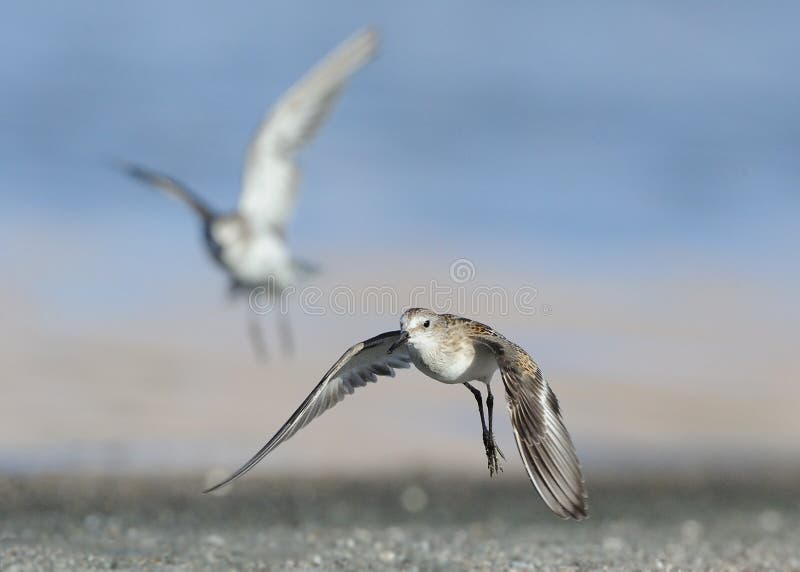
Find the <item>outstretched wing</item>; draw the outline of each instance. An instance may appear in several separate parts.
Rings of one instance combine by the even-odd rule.
[[[569,434],[563,422],[558,399],[542,375],[538,366],[524,350],[484,325],[473,322],[475,329],[474,339],[492,349],[496,357],[505,389],[507,403],[517,447],[531,481],[549,508],[561,518],[581,520],[587,517],[587,496],[579,462]]]
[[[185,204],[195,212],[202,220],[208,221],[214,217],[213,213],[209,207],[184,184],[177,180],[167,175],[146,169],[146,168],[130,163],[121,163],[120,168],[123,172],[136,179],[144,183],[154,187]]]
[[[293,205],[298,173],[294,161],[295,154],[315,133],[329,112],[339,92],[350,75],[372,58],[377,46],[377,33],[366,28],[349,38],[319,63],[291,88],[267,114],[248,147],[243,172],[243,187],[238,210],[256,229],[283,232]]]
[[[268,454],[321,414],[341,401],[345,396],[353,393],[355,388],[365,386],[367,382],[377,381],[377,376],[387,376],[394,377],[396,368],[408,368],[411,361],[405,346],[397,349],[390,354],[387,353],[392,343],[400,337],[400,331],[392,331],[380,335],[355,345],[348,349],[326,374],[315,388],[281,428],[275,434],[252,458],[228,478],[204,492],[211,492],[239,478],[251,469]]]

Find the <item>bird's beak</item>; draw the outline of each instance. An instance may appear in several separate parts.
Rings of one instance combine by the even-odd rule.
[[[402,331],[400,337],[388,348],[387,353],[390,354],[399,347],[406,343],[409,339],[409,335],[407,331]]]

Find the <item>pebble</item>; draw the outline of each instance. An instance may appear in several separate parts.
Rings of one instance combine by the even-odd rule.
[[[766,510],[760,514],[758,521],[761,528],[765,531],[771,533],[779,532],[783,525],[783,517],[778,511],[772,510]]]
[[[213,569],[361,570],[549,570],[790,570],[800,568],[800,507],[788,493],[783,503],[772,490],[761,499],[758,487],[739,497],[674,494],[674,503],[651,506],[645,494],[617,505],[598,490],[598,517],[581,524],[561,522],[547,514],[533,494],[520,503],[516,495],[504,504],[482,500],[476,509],[471,504],[507,485],[493,480],[483,489],[474,485],[471,494],[451,499],[450,486],[427,482],[423,488],[438,504],[414,514],[401,504],[402,485],[370,485],[347,492],[319,487],[314,497],[292,497],[293,484],[248,490],[245,485],[225,502],[197,500],[181,487],[175,503],[159,483],[114,496],[66,497],[62,504],[51,500],[46,512],[35,508],[42,494],[32,489],[29,498],[0,497],[8,506],[0,520],[0,571],[9,572],[121,569],[166,572]],[[350,521],[342,523],[331,518],[330,508],[341,502],[350,502]],[[438,499],[454,504],[452,512],[442,509]],[[268,508],[285,505],[283,512]]]
[[[219,547],[223,546],[227,543],[224,538],[218,535],[214,534],[210,534],[205,537],[205,543],[215,546]]]
[[[395,561],[396,556],[394,552],[390,550],[386,550],[388,551],[382,551],[380,554],[380,558],[383,562],[390,563]]]
[[[698,541],[702,534],[703,528],[701,524],[695,520],[686,520],[681,526],[681,535],[684,541],[693,543]]]
[[[400,496],[400,504],[405,510],[411,513],[417,513],[422,511],[428,506],[428,494],[420,487],[416,485],[405,487]]]
[[[619,552],[625,548],[625,544],[624,540],[618,537],[605,537],[602,544],[605,551],[612,552]]]

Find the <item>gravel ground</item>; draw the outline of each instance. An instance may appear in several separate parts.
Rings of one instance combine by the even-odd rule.
[[[408,478],[388,481],[272,480],[248,479],[225,497],[201,496],[201,478],[118,478],[38,477],[33,479],[0,477],[0,571],[105,569],[134,570],[379,570],[390,569],[417,570],[800,570],[800,484],[735,484],[663,481],[595,482],[590,490],[592,518],[582,523],[563,522],[549,515],[527,483],[504,478],[462,482],[454,479]]]

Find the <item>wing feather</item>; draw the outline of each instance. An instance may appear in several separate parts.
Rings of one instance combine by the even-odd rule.
[[[374,56],[378,41],[376,31],[365,28],[346,40],[313,68],[285,94],[264,118],[248,147],[243,173],[243,187],[238,210],[258,229],[283,232],[293,205],[298,176],[293,157],[305,143],[312,138],[330,111],[337,96],[347,79]]]
[[[314,389],[292,415],[265,445],[249,460],[228,478],[205,491],[211,492],[239,478],[251,469],[267,455],[320,415],[354,392],[355,388],[364,386],[369,382],[377,381],[377,374],[384,376],[394,377],[396,368],[409,368],[411,361],[407,350],[404,346],[388,354],[387,350],[400,335],[400,331],[392,331],[380,335],[355,345],[348,349],[330,369]]]
[[[495,354],[505,388],[507,404],[517,447],[531,482],[550,509],[561,518],[581,520],[587,517],[587,495],[579,461],[569,434],[564,424],[558,399],[543,376],[537,364],[524,350],[487,326],[473,321],[471,327],[473,339],[489,347]]]
[[[585,485],[572,441],[562,419],[557,398],[535,363],[525,351],[510,344],[512,352],[506,352],[498,360],[506,392],[507,402],[517,446],[531,481],[552,511],[563,518],[581,520],[587,516]]]
[[[122,163],[119,167],[122,171],[130,176],[163,192],[169,196],[178,200],[186,205],[204,221],[209,222],[214,216],[212,210],[194,193],[187,186],[176,179],[167,175],[153,171],[131,163]]]

